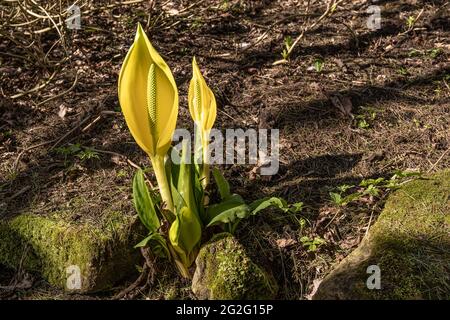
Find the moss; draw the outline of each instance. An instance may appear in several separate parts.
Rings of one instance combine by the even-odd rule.
[[[192,286],[194,292],[199,298],[208,299],[224,299],[228,300],[243,299],[269,299],[274,298],[278,289],[274,279],[252,261],[250,259],[245,252],[244,248],[238,243],[236,239],[229,234],[224,233],[217,235],[207,244],[201,249],[196,261],[197,267]]]
[[[360,246],[348,257],[341,262],[329,276],[325,278],[315,298],[371,299],[450,299],[450,273],[448,265],[450,258],[450,204],[449,200],[450,190],[450,169],[423,179],[413,181],[406,184],[390,196],[382,213]],[[369,265],[379,265],[381,272],[381,290],[368,290],[365,284],[368,277],[366,270]]]
[[[48,215],[22,214],[8,221],[0,222],[0,262],[10,267],[17,268],[21,265],[27,270],[40,273],[51,284],[65,289],[68,276],[66,268],[73,265],[80,267],[81,277],[81,292],[96,291],[109,288],[118,280],[134,270],[134,266],[139,260],[139,252],[133,249],[133,245],[138,241],[138,233],[139,225],[134,217],[124,215],[118,212],[105,213],[102,221],[88,221],[78,222],[67,219],[67,215],[62,212],[58,212]]]

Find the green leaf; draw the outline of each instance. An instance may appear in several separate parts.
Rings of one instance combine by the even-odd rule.
[[[396,170],[390,180],[400,179],[402,178],[416,176],[420,176],[423,174],[420,172],[412,171],[408,171]]]
[[[133,200],[134,206],[136,210],[141,221],[148,230],[152,233],[156,232],[160,227],[160,222],[155,209],[154,201],[151,195],[145,182],[143,172],[140,168],[136,173],[133,179]]]
[[[342,193],[344,193],[348,191],[350,189],[354,187],[354,185],[348,185],[344,184],[340,186],[339,185],[337,189]]]
[[[359,186],[363,187],[367,187],[371,185],[375,185],[374,186],[381,184],[385,179],[381,177],[380,178],[374,179],[365,179],[360,182]]]
[[[191,160],[192,160],[191,155],[187,142],[183,141],[181,160],[177,185],[176,189],[181,197],[189,208],[191,212],[196,215],[199,220],[200,218],[198,212],[196,200],[194,196],[194,190],[195,182],[193,182],[195,171],[194,165]],[[176,211],[180,213],[180,210]]]
[[[368,194],[374,196],[379,196],[380,190],[376,187],[373,185],[369,185],[365,191],[364,190],[363,194]]]
[[[303,236],[300,238],[300,242],[305,243],[303,244],[309,243],[307,244],[311,243],[311,239],[307,236]]]
[[[259,211],[263,210],[269,207],[276,207],[284,211],[285,212],[289,211],[289,207],[285,200],[281,198],[276,197],[273,197],[269,198],[265,198],[257,200],[251,203],[249,207],[250,207],[251,213],[252,215],[256,215]]]
[[[195,169],[193,173],[194,178],[193,183],[193,191],[197,209],[198,211],[199,216],[203,224],[207,224],[207,218],[205,209],[204,204],[204,190],[202,184],[200,180],[200,174]]]
[[[350,194],[344,197],[341,202],[341,205],[345,205],[344,206],[351,202],[360,198],[361,196],[361,194],[357,192]]]
[[[291,204],[290,203],[289,210],[290,212],[295,213],[302,211],[303,207],[303,202],[299,202]]]
[[[165,239],[160,233],[152,233],[137,244],[133,247],[136,248],[144,247],[148,245],[149,245],[153,253],[158,256],[165,257],[170,257],[170,253]]]
[[[316,72],[320,73],[323,69],[324,61],[322,59],[318,58],[319,59],[316,59],[314,63],[314,67],[316,71]]]
[[[337,8],[338,4],[337,3],[333,3],[333,5],[331,7],[330,12],[333,13]]]
[[[331,192],[329,194],[331,199],[335,204],[340,205],[342,204],[342,198],[340,194],[339,193]]]
[[[147,245],[150,240],[152,236],[152,234],[148,236],[141,241],[137,244],[133,247],[135,248],[138,248],[147,246]]]
[[[304,247],[307,247],[307,251],[309,252],[313,252],[317,250],[317,247],[325,243],[325,240],[321,239],[320,237],[316,237],[313,239],[312,239],[307,236],[304,236],[300,238],[300,241]]]
[[[228,182],[222,174],[219,169],[215,168],[212,168],[212,174],[213,172],[214,179],[218,187],[220,195],[222,200],[224,200],[231,196],[230,187],[229,183]]]
[[[188,207],[184,207],[176,214],[176,220],[172,224],[169,231],[169,239],[174,249],[177,253],[185,267],[189,267],[192,263],[195,255],[192,255],[193,250],[199,245],[201,238],[202,228],[197,216]]]
[[[220,203],[209,206],[207,210],[207,214],[209,223],[208,223],[207,227],[220,223],[227,223],[234,222],[237,218],[241,219],[245,218],[249,216],[251,212],[249,207],[244,201],[240,195],[234,194],[227,199]]]

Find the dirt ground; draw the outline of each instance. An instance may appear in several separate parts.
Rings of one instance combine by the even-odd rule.
[[[133,40],[137,22],[141,22],[154,45],[172,69],[180,94],[179,127],[191,127],[186,98],[191,72],[191,58],[195,56],[218,100],[217,128],[275,128],[280,130],[280,171],[270,178],[258,177],[252,165],[227,165],[224,170],[235,191],[250,200],[269,195],[281,196],[291,202],[305,202],[302,213],[286,216],[272,210],[244,222],[237,234],[252,255],[274,274],[280,285],[279,299],[307,299],[331,267],[357,246],[383,206],[388,190],[382,187],[377,194],[368,194],[344,206],[338,206],[329,196],[341,185],[358,185],[363,179],[390,178],[396,170],[430,172],[450,167],[450,52],[449,3],[443,0],[376,1],[381,10],[381,29],[371,30],[367,27],[369,1],[343,1],[331,15],[305,34],[293,51],[288,63],[272,64],[282,58],[283,45],[298,36],[306,25],[311,25],[325,10],[327,1],[268,1],[206,0],[198,1],[139,1],[121,6],[108,1],[82,2],[81,30],[52,29],[53,23],[37,8],[41,19],[16,10],[13,4],[0,4],[0,217],[7,218],[23,212],[43,212],[71,206],[83,199],[85,204],[76,213],[77,218],[93,219],[112,203],[124,213],[133,214],[130,191],[131,179],[135,169],[130,163],[149,167],[148,160],[132,139],[120,110],[117,97],[117,79],[121,64]],[[64,295],[35,276],[31,288],[14,292],[14,298],[59,297]],[[0,267],[0,285],[7,285],[18,273]],[[143,292],[140,297],[163,298],[165,293]],[[175,297],[189,298],[187,283]],[[304,236],[318,242],[313,249]],[[48,27],[52,30],[35,34],[31,32]]]

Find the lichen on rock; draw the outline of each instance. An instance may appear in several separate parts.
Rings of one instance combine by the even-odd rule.
[[[196,260],[196,270],[193,277],[192,285],[192,289],[195,295],[200,299],[219,299],[232,300],[243,299],[247,300],[254,299],[273,299],[276,295],[278,287],[273,277],[252,261],[245,252],[244,247],[231,235],[227,233],[222,233],[213,237],[211,241],[206,244],[202,247]]]
[[[336,266],[320,285],[313,299],[450,299],[450,272],[449,268],[450,254],[450,169],[431,176],[409,182],[393,193],[389,198],[382,213],[358,248]],[[371,274],[367,272],[367,268],[372,265],[378,266],[380,271],[380,289],[369,289],[365,283]]]
[[[89,221],[72,221],[63,214],[56,212],[52,214],[39,215],[28,213],[22,214],[6,221],[0,221],[0,263],[16,269],[20,265],[26,270],[39,273],[51,284],[69,291],[73,291],[82,293],[98,291],[110,288],[119,280],[135,270],[135,265],[140,259],[139,251],[132,248],[139,240],[140,226],[135,217],[116,212],[110,212],[104,213],[104,219],[95,222]],[[77,268],[80,272],[81,286],[67,286],[67,282],[72,274],[76,277]]]

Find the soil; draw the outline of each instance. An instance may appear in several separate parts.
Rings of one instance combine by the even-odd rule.
[[[330,198],[330,192],[343,185],[356,185],[368,178],[390,178],[396,170],[432,172],[449,167],[450,59],[449,5],[447,1],[378,1],[381,11],[381,29],[371,31],[367,26],[369,1],[344,1],[330,17],[308,32],[295,48],[287,63],[277,64],[288,37],[295,38],[325,11],[325,1],[268,1],[208,0],[204,1],[143,1],[121,6],[108,1],[82,2],[81,30],[61,29],[29,35],[34,31],[54,26],[49,19],[30,16],[16,9],[14,2],[0,5],[3,18],[0,33],[0,218],[8,218],[24,212],[40,213],[56,210],[80,199],[85,203],[73,219],[96,219],[111,202],[126,214],[134,214],[131,202],[130,187],[135,164],[148,168],[149,161],[133,140],[123,119],[117,97],[117,79],[121,64],[132,42],[138,21],[143,25],[153,44],[172,69],[180,94],[180,111],[178,127],[191,127],[186,98],[191,72],[191,60],[194,54],[218,102],[217,128],[275,128],[280,130],[280,170],[276,176],[259,177],[253,165],[229,165],[224,168],[234,190],[250,201],[263,196],[280,196],[291,202],[304,201],[303,212],[289,216],[270,211],[244,222],[237,235],[255,258],[275,275],[280,285],[279,299],[308,299],[332,265],[340,261],[357,246],[383,206],[388,190],[380,188],[378,195],[367,195],[345,206],[337,206]],[[14,297],[26,298],[66,296],[37,279],[32,287],[15,293]],[[0,286],[7,286],[18,273],[0,267]],[[312,251],[300,239],[305,236],[311,239],[318,237],[325,242]],[[56,14],[61,10],[49,1],[41,1],[43,7]],[[161,293],[143,292],[141,297],[162,298]],[[183,288],[176,297],[192,297]],[[20,27],[12,25],[36,20]],[[98,298],[88,296],[68,298]]]

